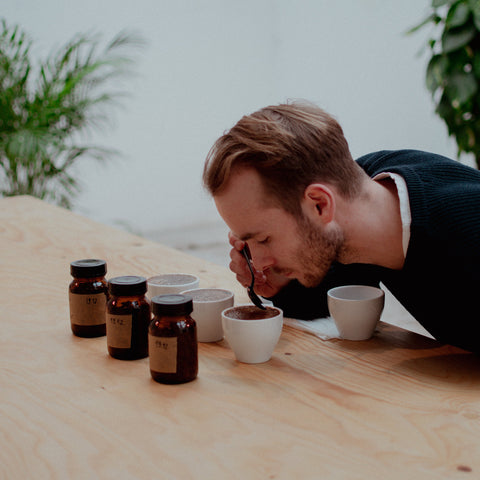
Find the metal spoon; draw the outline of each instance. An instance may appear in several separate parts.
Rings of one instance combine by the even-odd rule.
[[[252,265],[252,261],[251,256],[247,243],[246,242],[244,248],[242,249],[242,253],[246,259],[248,267],[251,273],[252,280],[250,286],[247,287],[247,292],[250,299],[255,305],[261,309],[266,310],[266,307],[262,303],[259,297],[254,291],[254,273]]]

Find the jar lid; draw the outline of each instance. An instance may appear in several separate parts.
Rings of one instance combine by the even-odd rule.
[[[108,289],[110,294],[118,296],[125,296],[140,295],[144,294],[147,290],[147,282],[146,278],[139,276],[118,276],[120,277],[115,277],[109,280],[108,285]]]
[[[94,277],[104,276],[107,272],[106,261],[99,259],[83,259],[81,260],[73,261],[70,265],[70,272],[73,277],[87,278]]]
[[[152,310],[154,315],[178,316],[183,315],[189,315],[193,310],[193,300],[191,296],[182,294],[169,294],[165,295],[157,295],[152,298]]]

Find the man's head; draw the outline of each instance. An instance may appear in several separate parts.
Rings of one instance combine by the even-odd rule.
[[[315,106],[303,104],[287,104],[265,108],[243,118],[229,131],[219,138],[208,155],[204,171],[204,184],[214,198],[218,210],[236,238],[248,242],[257,269],[276,273],[287,278],[295,278],[308,287],[320,283],[333,261],[341,259],[345,244],[344,233],[336,218],[337,206],[349,204],[360,195],[366,175],[352,158],[340,125],[330,116]]]
[[[306,188],[313,183],[324,182],[334,186],[342,196],[348,199],[354,198],[360,191],[364,172],[353,160],[341,128],[336,120],[318,107],[308,104],[293,103],[267,107],[242,118],[236,125],[217,140],[208,155],[205,165],[203,178],[205,186],[214,197],[225,189],[232,175],[242,169],[254,169],[260,177],[268,200],[293,215],[298,215],[301,210],[301,202]]]

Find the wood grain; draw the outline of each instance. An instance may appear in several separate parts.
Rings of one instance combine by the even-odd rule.
[[[374,479],[378,478],[453,479],[480,477],[480,362],[479,357],[384,323],[369,342],[323,341],[309,334],[286,326],[271,361],[258,366],[237,363],[226,342],[199,345],[199,378],[193,382],[176,386],[159,385],[149,378],[148,359],[126,362],[113,359],[107,355],[105,338],[81,339],[70,333],[67,288],[70,282],[69,261],[93,256],[107,260],[109,277],[126,274],[149,276],[165,272],[197,273],[203,286],[233,289],[239,304],[248,299],[228,270],[25,196],[0,200],[1,295],[2,303],[0,346],[0,479],[141,479],[145,478],[186,479]]]

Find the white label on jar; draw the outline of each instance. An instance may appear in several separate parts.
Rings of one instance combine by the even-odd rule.
[[[149,334],[148,338],[149,342],[149,347],[150,369],[153,371],[161,373],[177,373],[177,353],[178,337],[159,337]]]
[[[85,326],[96,325],[100,325],[105,323],[106,301],[106,297],[105,293],[91,294],[78,294],[70,292],[69,293],[70,319],[72,324]]]
[[[132,317],[132,315],[117,315],[108,313],[106,316],[106,323],[107,345],[114,348],[131,348]]]

